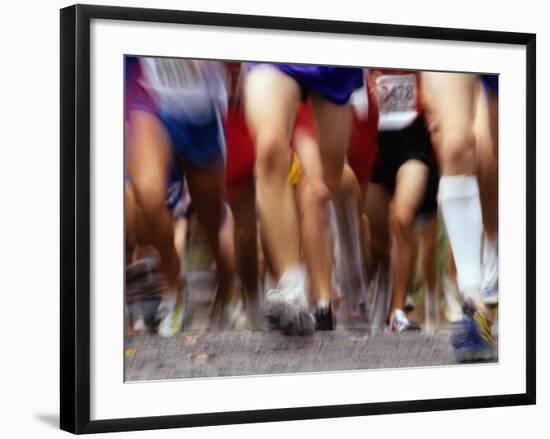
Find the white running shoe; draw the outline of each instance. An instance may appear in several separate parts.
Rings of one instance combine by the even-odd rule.
[[[414,321],[408,319],[404,311],[400,309],[396,309],[392,314],[390,318],[390,331],[396,333],[400,333],[412,331],[420,331],[420,326]]]
[[[183,309],[183,305],[177,303],[176,297],[171,295],[169,296],[163,296],[162,300],[157,311],[157,316],[160,320],[158,330],[158,334],[163,337],[171,337],[176,335],[181,332],[183,325],[183,320],[184,314]]]
[[[266,295],[264,306],[264,313],[272,329],[279,329],[284,333],[288,335],[307,335],[312,334],[315,330],[315,321],[313,315],[309,312],[305,290],[303,286],[295,285],[290,285],[283,288],[270,289]]]

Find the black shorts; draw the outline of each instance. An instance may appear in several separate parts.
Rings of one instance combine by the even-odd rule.
[[[416,214],[436,214],[438,206],[437,196],[440,173],[434,155],[430,136],[423,113],[416,118],[412,124],[403,129],[395,131],[379,131],[379,145],[380,161],[375,165],[371,178],[371,182],[383,185],[393,193],[395,189],[397,172],[404,163],[410,160],[417,160],[427,165],[429,169],[428,182],[423,200]]]

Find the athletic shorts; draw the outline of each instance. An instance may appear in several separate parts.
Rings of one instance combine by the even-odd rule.
[[[213,105],[211,116],[199,123],[160,110],[153,99],[144,87],[140,64],[137,58],[131,57],[126,57],[125,114],[127,119],[131,111],[144,111],[155,115],[163,125],[169,137],[175,161],[196,169],[212,169],[225,165],[225,137],[223,128],[222,117]]]
[[[423,200],[416,214],[436,214],[438,206],[437,196],[439,181],[439,169],[435,159],[429,132],[423,114],[420,114],[412,124],[405,128],[395,131],[379,131],[379,160],[376,164],[372,174],[371,181],[382,185],[393,193],[395,189],[397,173],[400,167],[409,160],[417,160],[427,165],[429,169],[428,181]]]
[[[498,75],[482,74],[481,76],[480,74],[482,84],[489,90],[496,94],[498,94]]]
[[[235,106],[230,104],[225,120],[225,128],[227,151],[226,180],[227,184],[234,184],[238,182],[252,177],[254,173],[255,157],[256,157],[254,144],[249,131],[245,118],[244,112],[241,106]]]
[[[253,177],[256,156],[255,147],[248,128],[242,108],[230,106],[225,121],[225,128],[227,149],[226,184],[235,184],[245,179]],[[301,103],[297,112],[293,133],[298,129],[304,130],[314,138],[317,138],[315,123],[311,107],[305,103]],[[294,151],[294,146],[291,139],[290,149]]]
[[[310,92],[317,92],[329,101],[337,105],[343,105],[347,104],[352,93],[356,89],[361,87],[363,83],[363,73],[362,69],[355,68],[333,67],[303,65],[287,64],[269,64],[285,73],[292,78],[299,84],[301,91],[301,97],[303,101],[307,100]],[[249,69],[265,64],[250,63]]]

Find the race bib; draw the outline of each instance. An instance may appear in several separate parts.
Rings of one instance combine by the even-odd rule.
[[[382,75],[376,78],[375,87],[380,113],[407,112],[413,111],[416,112],[417,94],[417,83],[415,74],[400,74],[398,75]]]

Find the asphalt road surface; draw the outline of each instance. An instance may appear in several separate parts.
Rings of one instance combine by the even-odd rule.
[[[229,331],[223,332],[193,331],[168,339],[153,335],[128,337],[126,345],[126,381],[136,381],[201,377],[238,376],[247,375],[385,368],[430,366],[454,364],[453,354],[446,331],[430,335],[420,333],[368,335],[364,330],[337,330],[330,332],[319,332],[307,337],[291,337],[275,332]]]
[[[163,338],[156,335],[126,336],[125,353],[125,381],[141,381],[206,377],[234,376],[389,368],[455,365],[453,352],[449,342],[449,326],[444,327],[434,334],[419,332],[398,334],[388,333],[371,334],[366,325],[350,325],[340,320],[336,330],[316,333],[310,336],[286,336],[277,331],[253,331],[247,330],[211,331],[206,328],[211,299],[204,291],[213,291],[207,278],[193,279],[190,295],[192,314],[188,317],[186,329],[177,337]]]

